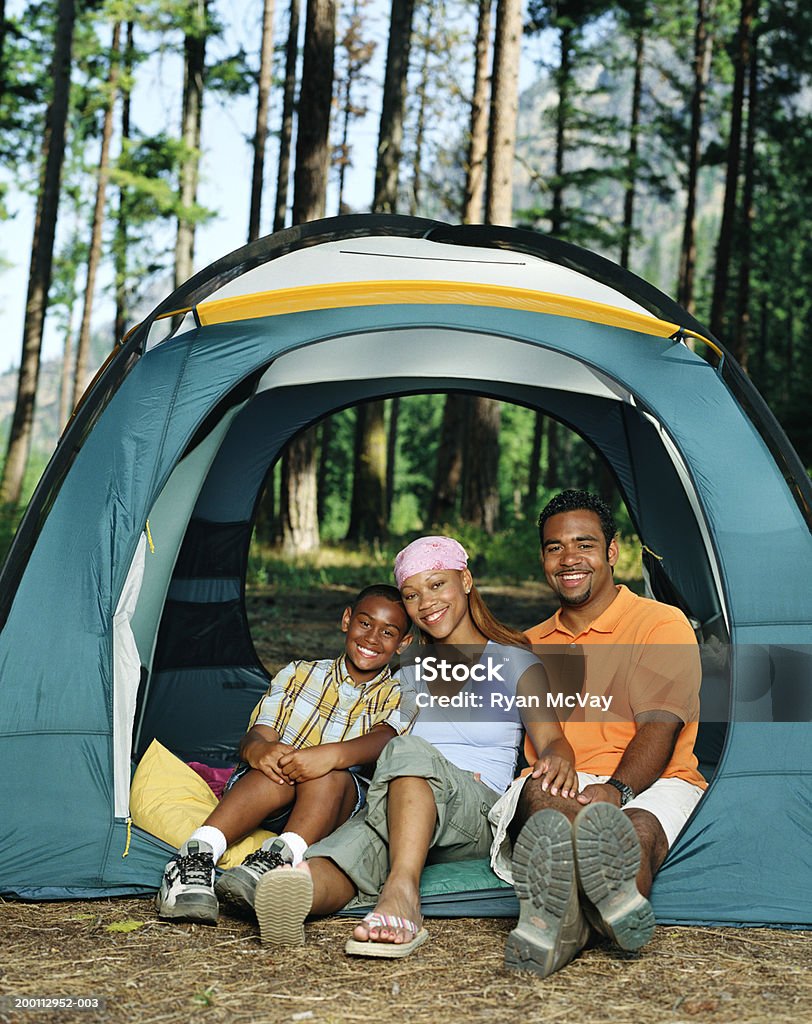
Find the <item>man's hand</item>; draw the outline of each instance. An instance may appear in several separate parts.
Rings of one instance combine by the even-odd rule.
[[[549,791],[552,796],[560,796],[564,798],[575,797],[578,792],[578,779],[576,771],[572,763],[564,757],[552,754],[547,754],[536,760],[530,777],[541,780],[541,788],[545,791]]]
[[[290,784],[291,780],[285,777],[280,764],[282,758],[295,752],[295,748],[286,743],[259,741],[255,738],[245,752],[245,758],[253,768],[262,772],[272,781],[283,785]]]
[[[577,797],[578,802],[584,804],[600,802],[608,802],[619,808],[621,805],[621,794],[615,787],[605,784],[589,784]]]
[[[337,767],[338,759],[338,744],[330,743],[299,750],[292,750],[279,759],[279,771],[290,784],[309,781],[326,775]]]

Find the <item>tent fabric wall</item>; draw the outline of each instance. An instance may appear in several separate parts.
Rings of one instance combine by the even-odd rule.
[[[808,665],[812,595],[805,583],[812,559],[809,530],[771,452],[718,371],[677,341],[570,317],[466,304],[391,304],[306,311],[201,327],[169,340],[111,370],[117,386],[101,381],[99,405],[79,416],[82,437],[68,460],[46,473],[42,487],[49,508],[35,507],[10,560],[16,582],[0,637],[0,733],[3,764],[38,766],[23,781],[25,799],[9,787],[0,797],[0,891],[35,897],[146,892],[158,885],[166,847],[115,817],[112,790],[113,617],[147,520],[182,458],[191,454],[229,410],[237,410],[222,451],[247,436],[237,428],[270,403],[274,430],[263,451],[250,452],[243,463],[252,481],[229,509],[214,484],[229,477],[224,457],[215,456],[189,517],[188,544],[200,523],[238,524],[236,551],[244,551],[251,507],[272,453],[296,429],[344,401],[419,390],[468,389],[555,409],[609,456],[646,536],[666,558],[675,584],[709,615],[724,607],[732,641],[732,724],[714,782],[656,880],[655,907],[662,920],[800,924],[812,922],[812,896],[798,880],[808,863],[811,747],[807,722],[765,720],[784,700],[752,667],[760,652],[780,691],[792,689],[799,671],[787,651]],[[486,336],[495,350],[520,342],[531,353],[561,352],[618,387],[618,400],[563,395],[540,377],[517,376],[508,359],[493,380],[476,379],[476,348],[456,371],[435,376],[430,363],[412,376],[374,380],[374,367],[354,368],[346,385],[318,385],[318,364],[306,402],[281,388],[249,400],[263,374],[284,353],[325,341],[337,346],[363,331],[396,346],[399,331]],[[168,588],[170,603],[203,606],[241,582],[237,576],[182,576],[176,569]],[[167,713],[186,711],[185,703],[172,707],[171,671],[193,679],[184,666],[163,669],[156,650],[154,675],[145,694],[144,738]],[[256,244],[188,285],[183,294],[202,297],[260,255]],[[246,647],[237,660],[236,710],[263,674]],[[689,492],[680,487],[655,430],[644,427],[648,415],[662,427],[684,467]],[[61,845],[45,848],[27,810],[31,805],[50,823],[60,822]],[[661,297],[659,311],[690,327],[690,319]],[[649,290],[640,285],[634,299],[657,306]],[[658,468],[662,486],[644,473],[647,462]],[[296,237],[287,233],[276,245],[295,245]],[[223,686],[210,700],[219,709]],[[765,764],[771,789],[764,798]],[[177,559],[196,557],[191,546]]]

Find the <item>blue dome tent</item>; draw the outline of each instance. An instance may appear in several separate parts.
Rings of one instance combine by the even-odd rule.
[[[130,765],[155,737],[183,759],[227,764],[267,678],[250,641],[242,596],[253,518],[266,476],[287,440],[329,413],[367,399],[436,391],[471,392],[542,410],[580,433],[608,462],[642,542],[659,556],[648,577],[655,597],[677,594],[697,625],[706,653],[702,719],[727,722],[723,745],[702,754],[712,784],[659,873],[652,896],[659,921],[677,923],[812,925],[809,877],[812,824],[810,643],[812,639],[812,488],[803,467],[763,401],[721,345],[696,321],[656,289],[594,254],[532,233],[497,227],[456,227],[414,218],[359,216],[312,223],[253,242],[196,275],[123,340],[88,391],[39,484],[0,575],[0,760],[10,780],[0,797],[0,894],[37,899],[148,893],[157,887],[169,847],[129,823]],[[481,864],[426,869],[424,891],[427,914],[510,914],[514,899]],[[43,843],[43,833],[59,833],[59,843]]]

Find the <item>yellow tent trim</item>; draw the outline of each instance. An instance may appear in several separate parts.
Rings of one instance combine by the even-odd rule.
[[[592,301],[527,289],[487,284],[440,281],[385,280],[377,281],[343,282],[275,290],[204,302],[197,306],[198,319],[203,326],[284,314],[358,306],[405,304],[452,304],[497,307],[557,315],[624,328],[667,339],[679,329],[677,325],[650,316]]]

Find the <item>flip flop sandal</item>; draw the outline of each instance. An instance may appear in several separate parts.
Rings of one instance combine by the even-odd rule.
[[[348,955],[384,958],[400,958],[408,956],[429,938],[429,931],[402,917],[371,912],[364,917],[363,922],[368,928],[379,928],[383,927],[405,929],[415,934],[410,942],[398,943],[349,939],[346,944],[345,951]]]

